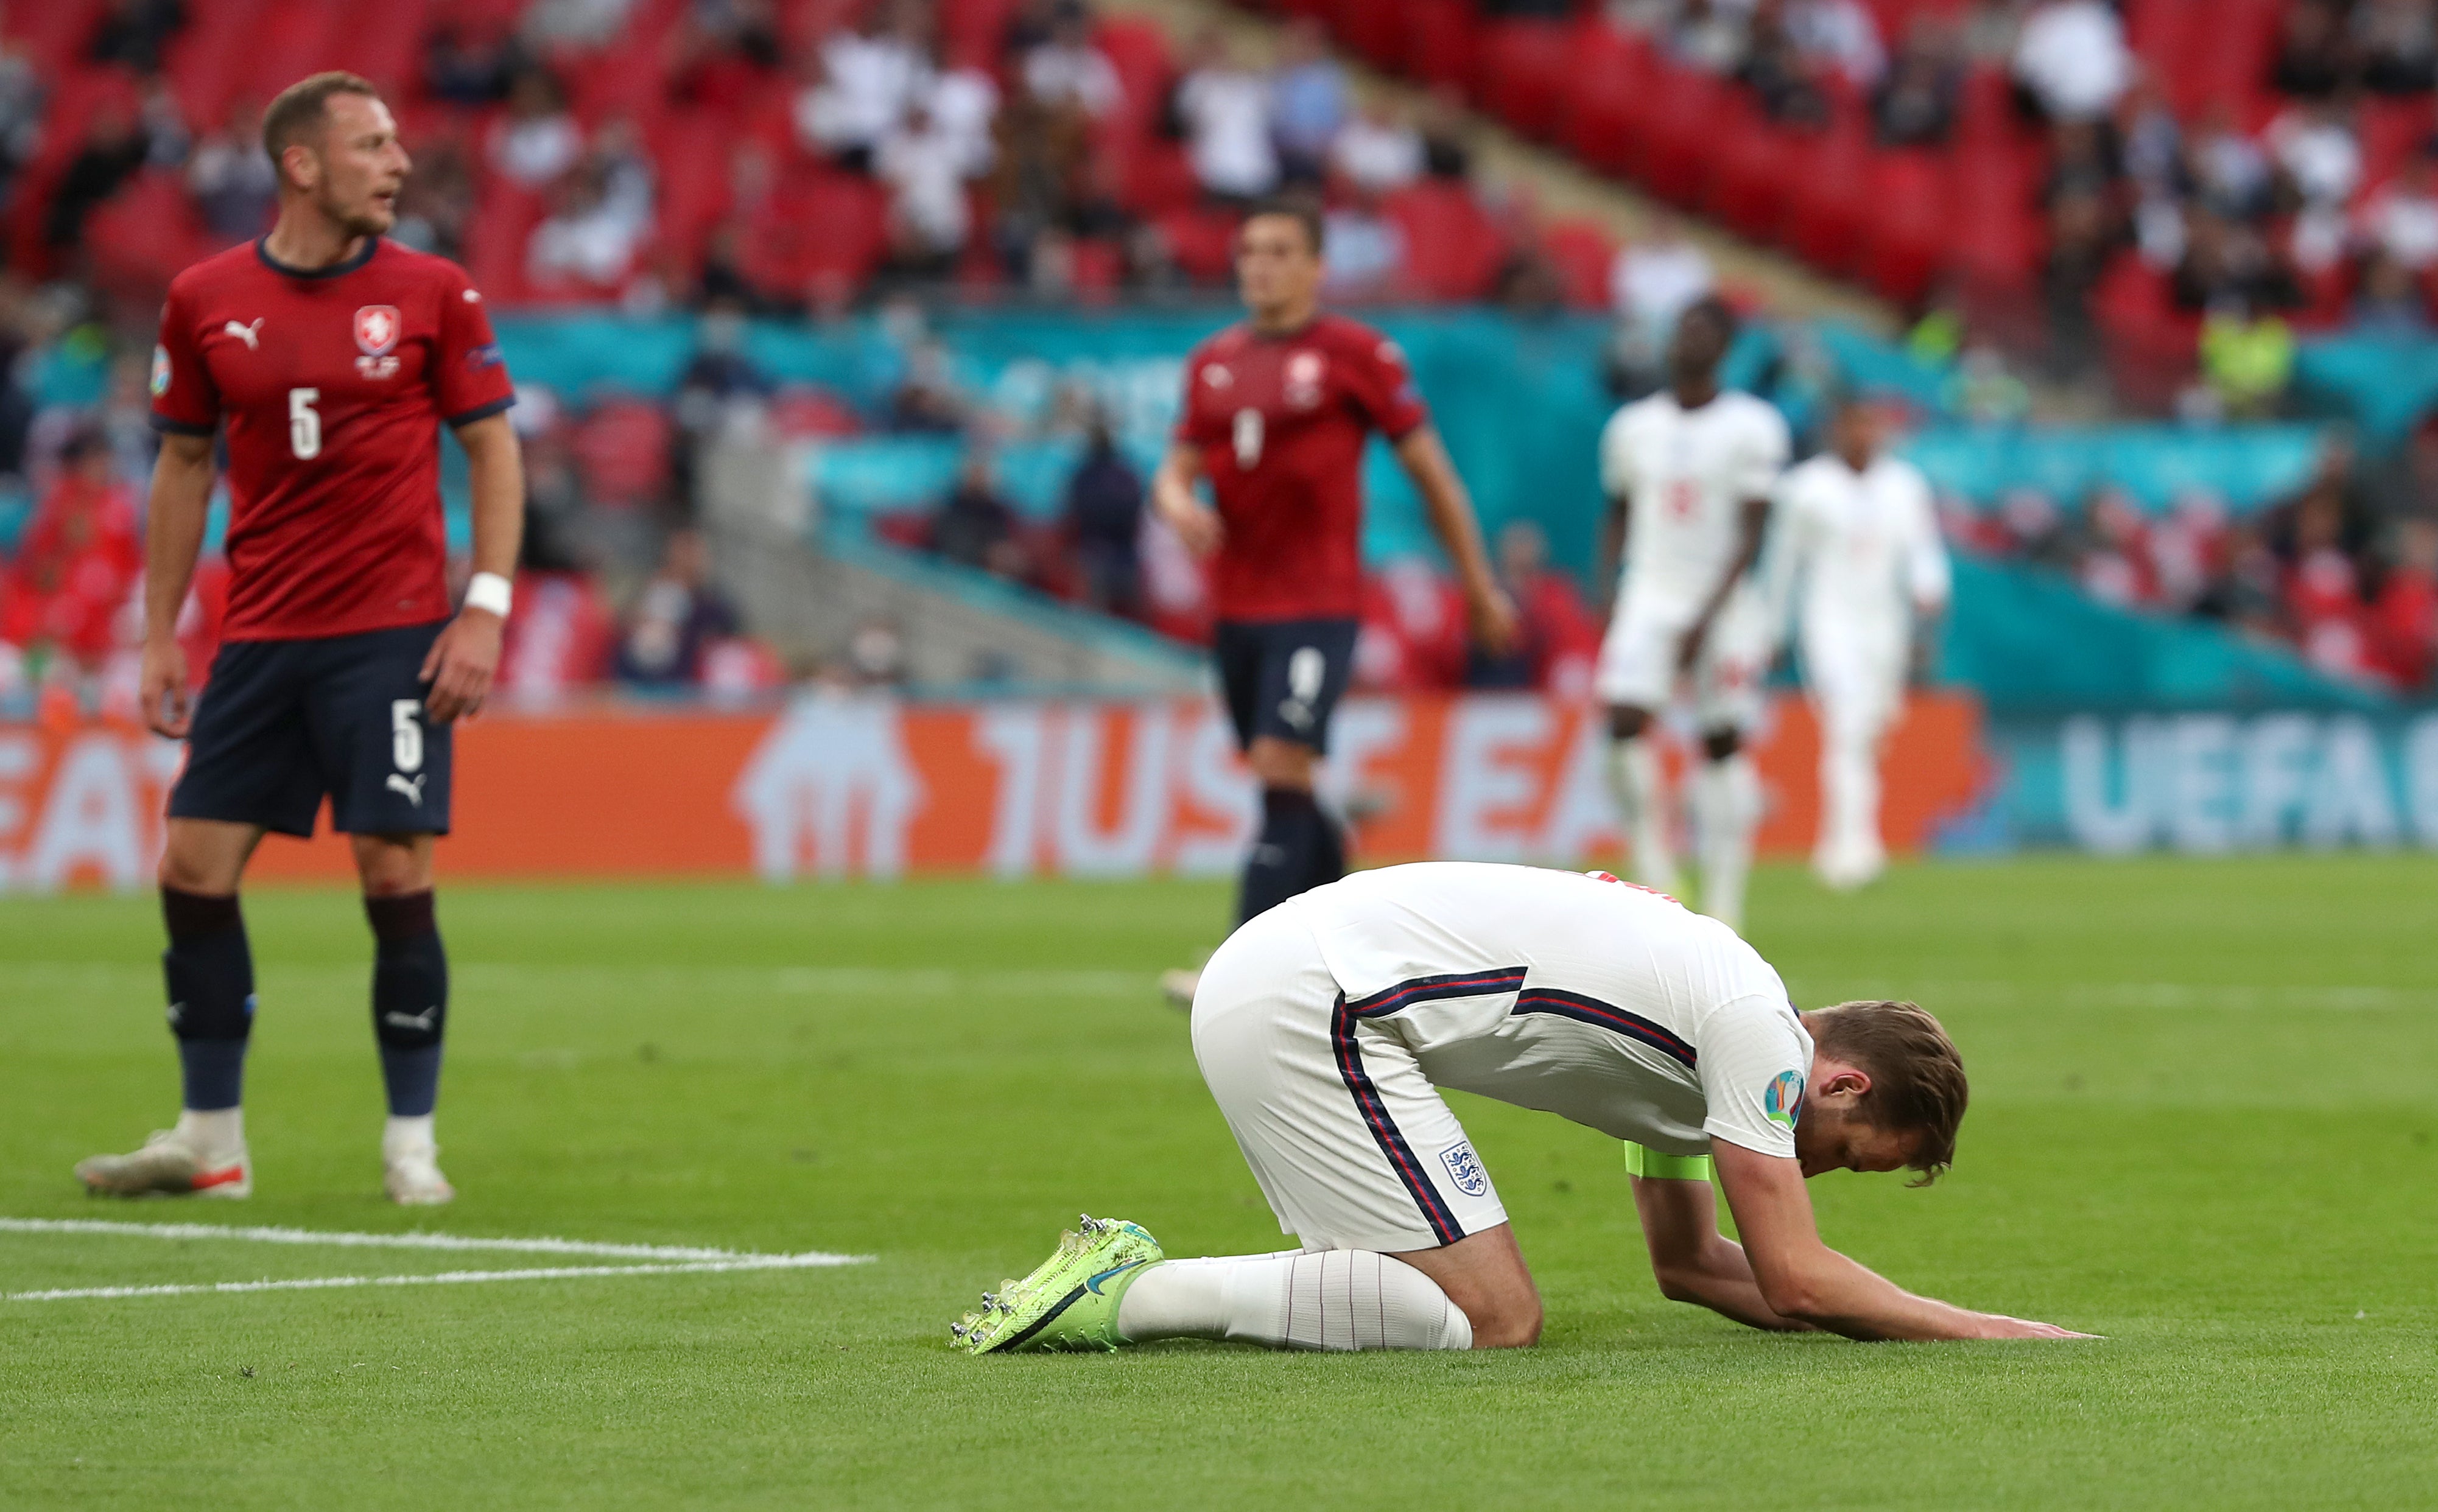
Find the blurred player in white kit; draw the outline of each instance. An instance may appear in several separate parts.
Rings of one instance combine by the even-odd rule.
[[[1835,413],[1830,449],[1790,471],[1779,486],[1779,533],[1770,570],[1774,600],[1793,593],[1805,680],[1820,724],[1822,818],[1812,865],[1821,881],[1839,891],[1863,887],[1884,870],[1885,853],[1880,824],[1879,747],[1899,711],[1917,645],[1927,642],[1916,632],[1944,613],[1951,592],[1951,568],[1938,533],[1931,486],[1914,465],[1885,453],[1886,421],[1882,410],[1865,400],[1849,396]]]
[[[1776,649],[1777,618],[1755,571],[1767,532],[1774,488],[1790,457],[1791,437],[1779,412],[1758,396],[1721,389],[1717,372],[1738,331],[1733,310],[1715,296],[1695,303],[1681,315],[1669,346],[1670,388],[1617,411],[1599,445],[1602,481],[1612,504],[1610,539],[1625,555],[1614,618],[1601,648],[1595,686],[1611,717],[1610,776],[1640,882],[1664,891],[1675,890],[1675,874],[1652,719],[1673,701],[1680,679],[1688,679],[1703,749],[1689,786],[1703,871],[1701,903],[1705,913],[1739,929],[1761,800],[1758,777],[1742,744],[1761,711],[1761,682]]]

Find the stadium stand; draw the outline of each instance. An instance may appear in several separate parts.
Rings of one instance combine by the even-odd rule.
[[[1463,127],[1472,111],[1918,312],[1903,343],[1838,324],[1777,321],[1741,367],[1803,426],[1830,382],[1900,397],[1923,425],[1912,447],[1944,488],[1951,531],[1997,570],[2054,571],[2094,608],[2208,617],[2301,647],[2311,666],[2367,686],[2427,687],[2437,627],[2428,294],[2438,277],[2438,169],[2427,58],[2367,25],[2330,43],[2312,0],[1761,1],[1753,4],[1269,0],[1281,45],[1265,70],[1224,39],[1059,0],[400,1],[360,15],[309,0],[54,0],[0,21],[0,705],[42,694],[44,658],[110,690],[128,681],[124,521],[149,467],[141,360],[159,290],[177,269],[261,225],[271,183],[249,137],[262,99],[311,65],[352,66],[390,93],[419,160],[398,235],[465,261],[503,309],[550,313],[553,370],[516,350],[536,521],[508,680],[539,698],[602,680],[753,696],[808,671],[747,635],[687,554],[706,458],[744,423],[806,461],[827,538],[926,554],[940,583],[1011,586],[1194,642],[1208,632],[1196,574],[1170,541],[1135,522],[1156,437],[1128,415],[1102,447],[1087,396],[1016,426],[984,396],[1035,308],[1147,321],[1144,354],[1173,356],[1222,296],[1232,223],[1246,196],[1286,186],[1325,197],[1341,302],[1493,307],[1425,384],[1489,426],[1528,423],[1455,378],[1501,343],[1634,392],[1652,383],[1659,334],[1718,274],[1664,215],[1629,244],[1475,173]],[[1375,536],[1361,677],[1369,687],[1581,686],[1591,647],[1588,476],[1507,477],[1512,446],[1464,454],[1533,624],[1527,653],[1497,666],[1469,657],[1447,591],[1389,506]],[[2337,414],[2359,423],[2367,455],[2327,448],[2313,427],[1989,431],[2030,402],[2001,349],[2072,380],[2103,369],[2122,405],[2194,418]],[[1432,91],[1421,107],[1353,91],[1327,43]],[[825,663],[865,682],[905,675],[877,632]],[[1597,417],[1608,396],[1568,386],[1549,413]],[[1004,312],[972,321],[924,327],[923,307]],[[209,590],[190,617],[208,641]]]

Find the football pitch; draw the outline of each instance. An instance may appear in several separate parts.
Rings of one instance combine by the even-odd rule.
[[[88,1202],[68,1168],[166,1123],[176,1102],[150,900],[82,897],[0,902],[0,1504],[14,1507],[1031,1506],[2285,1507],[2430,1505],[2438,1465],[2438,860],[2399,856],[1906,868],[1860,899],[1830,899],[1786,868],[1756,879],[1753,936],[1804,1007],[1861,994],[1918,996],[1954,1031],[1974,1081],[1957,1170],[1933,1189],[1843,1173],[1811,1184],[1828,1241],[1918,1291],[2108,1334],[2100,1344],[1873,1345],[1754,1334],[1656,1295],[1615,1143],[1546,1116],[1456,1099],[1510,1210],[1550,1313],[1543,1345],[1509,1354],[1313,1356],[1178,1343],[1121,1355],[969,1359],[948,1352],[946,1327],[986,1286],[1033,1267],[1080,1210],[1140,1221],[1177,1254],[1269,1251],[1281,1240],[1150,980],[1216,942],[1226,891],[1197,883],[443,888],[456,982],[439,1130],[456,1204],[407,1213],[379,1198],[379,1081],[365,1009],[366,930],[348,893],[261,890],[248,898],[261,1000],[248,1099],[257,1195],[248,1204]],[[338,1244],[319,1236],[413,1233],[586,1241],[569,1252]],[[95,1228],[61,1220],[302,1229],[313,1243]],[[192,1292],[220,1282],[377,1282]]]

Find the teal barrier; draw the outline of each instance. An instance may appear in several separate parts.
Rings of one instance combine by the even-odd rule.
[[[2263,507],[2299,489],[2312,476],[2326,440],[2323,429],[2303,423],[2209,430],[2168,426],[2130,425],[2078,429],[1950,428],[1928,431],[1910,438],[1901,448],[1941,490],[1987,505],[2013,488],[2034,487],[2070,506],[2102,483],[2125,488],[2143,507],[2160,513],[2191,489],[2212,492],[2238,515]]]
[[[2438,404],[2438,340],[2382,337],[2341,337],[2305,343],[2296,355],[2295,391],[2305,401],[2352,418],[2374,446],[2392,445]]]

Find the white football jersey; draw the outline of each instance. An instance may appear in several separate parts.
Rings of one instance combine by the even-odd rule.
[[[1823,453],[1787,473],[1778,489],[1777,535],[1773,556],[1773,590],[1799,594],[1801,621],[1808,640],[1847,632],[1904,639],[1915,606],[1943,607],[1950,594],[1951,570],[1937,526],[1932,489],[1921,472],[1910,463],[1883,454],[1860,473],[1834,453]]]
[[[1291,905],[1311,929],[1351,1015],[1398,1037],[1434,1083],[1546,1112],[1668,1153],[1702,1155],[1715,1137],[1776,1157],[1794,1154],[1793,1130],[1813,1048],[1776,973],[1732,930],[1661,895],[1608,876],[1476,863],[1422,863],[1365,871],[1304,893]]]
[[[1748,501],[1769,497],[1792,452],[1789,429],[1776,407],[1748,394],[1727,390],[1699,409],[1687,411],[1665,391],[1616,411],[1601,439],[1601,474],[1609,497],[1628,500],[1630,507],[1620,602],[1692,614],[1714,589],[1735,555],[1743,507]]]

